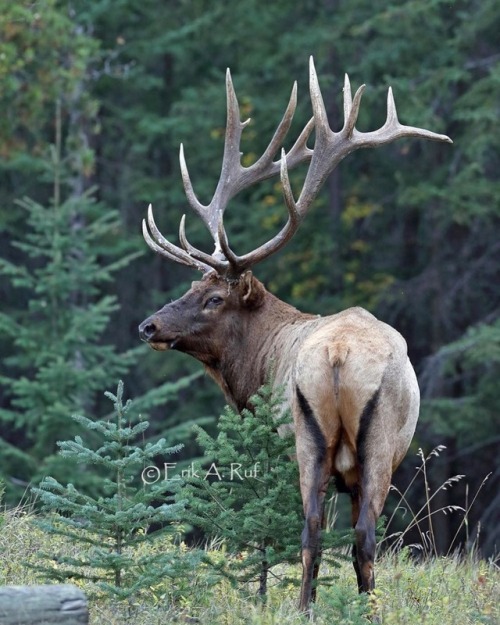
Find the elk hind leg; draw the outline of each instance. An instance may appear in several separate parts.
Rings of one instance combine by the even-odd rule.
[[[321,557],[321,535],[324,517],[324,501],[329,479],[329,473],[324,464],[316,468],[316,478],[310,488],[306,485],[301,487],[305,520],[302,535],[302,580],[299,605],[300,610],[307,611],[310,602],[316,600],[316,587]]]
[[[302,535],[302,581],[299,605],[301,611],[308,611],[310,602],[316,599],[316,585],[319,569],[321,553],[321,532],[324,520],[324,501],[331,474],[331,454],[327,453],[326,443],[313,411],[309,403],[297,387],[297,394],[302,420],[302,424],[307,432],[297,447],[297,457],[299,465],[302,500],[305,520]]]
[[[355,528],[359,518],[359,489],[357,485],[350,487],[347,486],[344,476],[339,474],[335,476],[335,486],[337,493],[345,493],[350,496],[352,509],[352,527]],[[358,588],[359,592],[362,592],[361,587],[362,583],[361,578],[361,573],[358,562],[357,553],[357,543],[355,539],[352,548],[352,561],[356,575]]]
[[[377,423],[380,413],[381,405],[380,388],[367,403],[361,417],[357,441],[358,481],[351,494],[353,511],[353,524],[355,532],[355,542],[353,550],[354,563],[358,584],[359,592],[372,592],[375,587],[374,565],[376,546],[376,524],[381,512],[389,490],[392,473],[392,455],[384,439],[383,428]]]
[[[312,585],[311,596],[311,601],[314,602],[316,601],[317,589],[317,583],[319,572],[322,556],[322,544],[320,539],[318,551],[313,567]],[[324,496],[323,496],[323,501],[321,515],[321,523],[320,530],[321,534],[325,529],[326,523],[325,513]],[[326,478],[328,481],[329,477]]]
[[[355,543],[353,553],[355,559],[354,566],[356,572],[359,592],[370,592],[374,590],[375,586],[374,565],[376,545],[376,518],[369,501],[365,500],[361,505],[359,516],[355,528]]]

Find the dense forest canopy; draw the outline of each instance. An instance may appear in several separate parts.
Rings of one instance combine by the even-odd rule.
[[[343,73],[349,73],[354,89],[366,83],[358,129],[374,130],[384,122],[387,87],[392,86],[402,122],[451,136],[453,146],[409,139],[349,156],[331,176],[295,239],[255,271],[274,294],[306,311],[324,314],[361,304],[402,332],[419,377],[423,403],[413,451],[447,445],[436,464],[435,484],[455,474],[466,474],[469,492],[474,494],[487,474],[492,473],[471,511],[471,541],[480,522],[479,546],[488,554],[498,547],[499,476],[500,246],[500,148],[500,11],[494,0],[395,0],[332,0],[287,2],[182,0],[178,2],[132,1],[0,0],[0,351],[0,468],[9,503],[14,504],[28,484],[49,472],[67,472],[56,454],[56,441],[72,434],[72,412],[101,413],[104,392],[123,376],[130,395],[139,397],[200,370],[186,355],[153,353],[139,346],[137,324],[165,302],[183,293],[194,273],[152,254],[141,239],[140,224],[151,201],[163,232],[175,233],[186,206],[178,162],[178,144],[183,143],[195,190],[204,203],[210,198],[219,176],[225,119],[224,71],[230,66],[244,118],[253,118],[243,137],[244,163],[254,161],[269,141],[284,109],[294,80],[298,81],[299,102],[291,141],[310,116],[307,57],[314,56],[332,128],[341,127]],[[234,247],[241,254],[274,235],[286,218],[278,180],[255,186],[232,201],[224,219]],[[159,397],[144,403],[156,434],[173,432],[186,441],[188,421],[217,415],[224,401],[211,381],[198,376],[165,406]],[[188,236],[195,246],[211,251],[209,236],[193,213],[187,215]],[[444,550],[453,534],[454,518],[440,519],[439,547]],[[442,494],[440,505],[465,501],[465,484]],[[396,478],[407,482],[416,462],[412,454]],[[304,170],[292,173],[294,190],[300,189]],[[196,453],[193,442],[186,444],[185,454]]]

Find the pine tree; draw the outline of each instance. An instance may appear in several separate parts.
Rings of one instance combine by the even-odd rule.
[[[115,275],[142,252],[131,252],[130,245],[121,234],[122,228],[118,213],[95,201],[95,188],[87,186],[85,169],[92,157],[84,143],[76,145],[69,131],[66,140],[63,134],[63,109],[58,102],[55,116],[56,138],[44,175],[52,184],[51,202],[43,203],[27,198],[16,202],[17,207],[26,214],[23,235],[11,245],[18,251],[17,262],[0,257],[0,273],[9,283],[9,288],[18,292],[18,305],[12,308],[8,303],[0,313],[0,335],[8,348],[0,366],[0,426],[0,474],[6,483],[6,503],[16,504],[28,485],[49,474],[57,478],[67,477],[68,467],[62,456],[57,453],[57,442],[62,432],[70,436],[76,432],[76,425],[69,416],[76,411],[97,411],[101,391],[109,381],[129,372],[141,348],[119,353],[115,343],[104,341],[112,317],[119,308],[117,296],[108,292]],[[138,399],[142,411],[147,411],[164,403],[194,379],[200,373],[173,381],[163,382]],[[177,439],[186,438],[187,424],[177,426]],[[64,144],[71,146],[64,154]]]
[[[24,486],[34,477],[59,471],[60,458],[55,455],[57,438],[64,432],[70,435],[74,428],[68,416],[77,409],[88,410],[93,406],[96,392],[104,387],[108,379],[123,375],[132,363],[132,354],[119,354],[113,345],[102,344],[102,338],[117,304],[116,296],[106,294],[104,288],[117,270],[127,265],[134,256],[116,247],[106,250],[106,243],[120,228],[116,212],[103,210],[94,199],[92,188],[76,196],[65,184],[65,169],[67,162],[62,160],[59,144],[53,152],[51,171],[54,186],[52,201],[48,206],[27,198],[17,203],[27,216],[27,225],[22,239],[13,243],[23,254],[18,264],[0,258],[0,271],[19,292],[25,305],[19,309],[0,312],[0,332],[10,339],[9,355],[4,358],[0,382],[7,400],[0,412],[3,434],[0,440],[1,458],[0,469],[8,485],[17,482]]]
[[[76,415],[72,418],[89,433],[97,433],[102,442],[95,448],[88,446],[81,436],[58,443],[61,456],[77,464],[80,470],[93,471],[101,482],[102,495],[90,496],[70,483],[65,485],[48,476],[33,491],[41,500],[46,517],[39,525],[50,534],[64,537],[71,542],[71,554],[41,553],[44,562],[37,568],[43,577],[59,581],[84,580],[91,582],[91,588],[99,589],[118,599],[132,599],[160,585],[163,593],[165,580],[175,580],[191,571],[197,560],[196,551],[183,551],[175,542],[184,506],[182,501],[153,505],[167,497],[168,481],[160,480],[146,487],[140,476],[161,456],[164,460],[180,451],[182,445],[168,446],[164,439],[145,444],[141,442],[149,423],[130,413],[132,405],[130,400],[123,404],[123,385],[120,381],[116,394],[105,393],[114,405],[114,418],[98,420]],[[153,526],[162,528],[152,532],[148,531]]]
[[[303,518],[297,465],[290,457],[294,450],[293,434],[290,429],[290,412],[283,409],[282,395],[267,382],[251,400],[252,410],[246,409],[239,413],[227,405],[219,420],[217,437],[213,437],[196,425],[197,439],[210,464],[204,469],[194,464],[184,486],[180,487],[177,496],[182,500],[187,499],[186,520],[194,526],[203,530],[208,539],[222,539],[230,555],[228,559],[217,555],[212,557],[211,563],[220,573],[238,582],[258,582],[258,595],[265,600],[270,575],[280,583],[295,581],[276,573],[276,567],[282,563],[299,563],[300,538],[303,527]],[[333,549],[330,559],[333,563],[339,555],[334,549],[347,544],[347,534],[333,531],[324,537],[324,546]],[[282,430],[283,437],[278,435],[277,429]]]

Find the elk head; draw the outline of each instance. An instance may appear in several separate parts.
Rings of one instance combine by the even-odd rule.
[[[238,280],[231,281],[211,271],[206,273],[200,281],[193,282],[190,290],[182,297],[164,307],[140,325],[140,337],[149,343],[153,349],[161,351],[169,349],[176,349],[195,356],[207,366],[215,365],[220,359],[222,349],[230,343],[232,339],[238,341],[246,325],[245,318],[262,305],[265,292],[263,285],[253,277],[250,271],[245,272]]]

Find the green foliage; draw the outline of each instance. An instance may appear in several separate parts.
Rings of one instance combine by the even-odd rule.
[[[64,468],[55,456],[56,442],[62,431],[69,433],[74,429],[68,416],[75,408],[88,409],[94,404],[96,394],[111,376],[123,375],[132,364],[132,354],[119,354],[113,344],[103,344],[102,339],[117,305],[116,297],[103,293],[103,288],[120,268],[127,265],[133,257],[129,254],[117,260],[118,250],[104,250],[105,241],[119,230],[116,213],[111,211],[104,213],[94,199],[92,189],[77,197],[70,194],[59,202],[60,190],[57,186],[53,201],[48,207],[27,198],[17,204],[27,214],[26,229],[23,238],[13,243],[23,253],[15,262],[0,258],[0,272],[20,294],[21,307],[4,309],[0,314],[0,331],[10,353],[3,360],[0,375],[0,382],[6,401],[0,411],[0,420],[6,428],[0,442],[2,450],[1,474],[26,482],[47,472],[64,473]]]
[[[143,251],[139,225],[149,201],[153,203],[161,229],[173,238],[186,205],[178,164],[178,146],[182,140],[195,190],[204,203],[211,197],[219,175],[225,118],[224,71],[231,68],[243,118],[253,118],[243,134],[244,163],[250,163],[265,147],[284,110],[293,80],[298,79],[298,108],[286,149],[311,115],[307,87],[307,56],[314,55],[333,131],[342,127],[342,74],[348,71],[354,88],[366,82],[357,128],[363,132],[377,128],[384,122],[386,90],[392,84],[401,121],[451,135],[454,146],[411,140],[350,155],[333,174],[293,241],[255,271],[272,292],[307,312],[326,314],[356,304],[367,307],[403,333],[419,375],[425,403],[415,445],[432,450],[446,435],[458,461],[481,481],[498,459],[498,443],[491,434],[499,408],[494,385],[496,367],[489,341],[478,341],[475,360],[460,365],[461,341],[469,341],[469,332],[495,325],[499,307],[498,273],[499,167],[498,113],[500,64],[498,53],[499,13],[496,0],[400,0],[390,3],[381,0],[244,2],[194,0],[172,3],[96,0],[20,2],[0,1],[0,105],[0,243],[3,258],[17,267],[25,265],[25,254],[9,244],[27,230],[28,211],[15,208],[14,200],[28,195],[47,207],[46,147],[54,142],[53,109],[60,102],[67,153],[71,153],[72,189],[99,184],[96,209],[101,215],[112,205],[119,213],[119,226],[100,245],[99,257],[126,244]],[[148,254],[114,276],[114,283],[101,283],[101,294],[119,296],[119,309],[112,314],[112,342],[120,353],[137,345],[136,325],[149,314],[184,291],[194,274]],[[240,255],[274,235],[286,218],[278,181],[269,181],[232,199],[224,220],[233,247]],[[145,353],[131,380],[134,396],[197,371],[198,364],[177,353],[159,354]],[[207,377],[172,401],[170,411],[180,425],[198,415],[218,415],[222,404],[219,392]],[[7,485],[12,492],[12,479],[26,480],[24,451],[32,445],[15,429],[0,452],[11,468]],[[492,485],[481,494],[482,502],[470,523],[481,521],[481,536],[492,535],[489,549],[499,542],[491,508],[496,496]],[[3,311],[15,317],[27,308],[28,291],[14,288],[6,276],[0,287]],[[187,238],[209,252],[213,246],[198,219],[187,211]],[[158,404],[151,408],[151,428],[155,434],[169,427]],[[5,333],[0,338],[1,356],[13,354],[13,343]],[[0,385],[0,408],[11,410],[11,395]],[[289,173],[297,196],[305,168]],[[11,375],[0,361],[0,375]],[[186,446],[187,457],[197,452]]]
[[[194,526],[203,530],[208,539],[221,540],[230,555],[226,558],[221,554],[211,560],[212,565],[220,572],[233,580],[243,582],[258,582],[258,594],[265,599],[269,577],[282,584],[292,582],[275,570],[282,563],[295,563],[299,561],[300,539],[303,526],[303,517],[297,464],[289,458],[293,451],[293,435],[290,429],[290,412],[283,409],[282,395],[267,382],[251,400],[252,410],[246,409],[239,413],[227,405],[218,422],[218,435],[213,437],[201,428],[196,427],[198,441],[210,465],[204,468],[197,464],[176,496],[187,501],[186,520]],[[330,548],[329,562],[333,563],[351,538],[344,533],[332,531],[324,537],[324,546]],[[285,436],[280,437],[277,432],[279,428]]]
[[[2,84],[1,101],[3,113],[0,120],[0,156],[18,165],[27,163],[26,155],[42,158],[46,144],[46,132],[52,121],[54,104],[57,99],[64,98],[68,104],[74,98],[79,86],[87,78],[89,60],[97,55],[98,41],[79,29],[70,16],[69,12],[62,10],[57,0],[41,0],[35,3],[24,0],[13,3],[8,0],[0,0],[0,80]],[[91,114],[93,108],[92,99],[87,99],[86,112]]]
[[[499,615],[498,601],[489,595],[487,589],[492,581],[486,562],[476,561],[472,558],[463,560],[449,557],[429,560],[421,565],[415,565],[407,558],[385,558],[378,577],[379,587],[373,598],[373,605],[383,623],[394,625],[416,625],[420,623],[435,625],[460,621],[469,625],[492,625],[498,621]],[[498,585],[492,593],[498,595]],[[466,573],[467,569],[471,572],[470,576]]]
[[[129,599],[151,591],[161,582],[186,576],[196,561],[196,551],[186,555],[173,541],[179,532],[177,523],[182,514],[183,502],[155,504],[165,499],[168,482],[159,482],[146,488],[141,483],[141,473],[160,456],[164,459],[179,452],[182,446],[169,447],[163,438],[154,443],[140,444],[149,425],[138,416],[130,414],[131,402],[123,403],[123,385],[120,381],[116,395],[105,393],[114,405],[114,416],[107,420],[93,420],[83,416],[74,416],[75,421],[84,428],[99,435],[100,446],[94,449],[80,436],[58,443],[61,456],[72,460],[82,469],[99,471],[105,475],[101,480],[102,495],[97,497],[89,495],[72,484],[63,485],[51,477],[46,477],[33,492],[40,498],[46,518],[40,522],[40,527],[51,535],[59,535],[71,540],[72,553],[39,553],[48,563],[37,567],[44,578],[63,582],[71,580],[89,580],[100,590],[119,599]],[[161,530],[149,531],[160,526]]]
[[[500,619],[498,596],[500,573],[494,563],[474,558],[445,557],[427,560],[417,563],[406,557],[382,557],[377,565],[377,577],[378,589],[369,606],[375,608],[383,622],[393,625],[454,625],[458,622],[468,625],[496,625]],[[224,579],[214,586],[206,587],[206,570],[203,565],[192,570],[188,576],[189,590],[177,604],[161,600],[156,604],[142,600],[132,614],[126,602],[115,602],[106,592],[90,599],[89,606],[92,623],[150,625],[195,621],[205,624],[217,625],[305,625],[311,621],[297,611],[297,587],[285,586],[270,588],[266,606],[244,597]],[[66,555],[72,552],[71,544],[61,542],[61,537],[41,532],[33,511],[10,510],[5,513],[5,521],[0,534],[0,584],[39,584],[33,565],[38,562],[37,552],[59,550]],[[339,568],[336,585],[327,588],[320,586],[317,601],[313,607],[315,624],[322,625],[341,623],[345,625],[368,625],[370,621],[362,616],[366,609],[367,598],[357,595],[351,563],[344,562]],[[288,567],[286,573],[289,577],[298,576],[298,567]],[[86,594],[93,584],[82,580],[79,584]]]
[[[321,598],[324,605],[321,611],[325,623],[331,618],[330,622],[339,623],[343,625],[366,625],[369,620],[369,616],[372,611],[369,595],[365,594],[359,594],[355,588],[345,588],[332,586],[321,593]]]
[[[444,436],[454,435],[461,444],[487,443],[498,438],[496,430],[497,416],[495,409],[497,401],[497,390],[500,371],[500,320],[496,319],[491,323],[484,323],[469,328],[463,337],[443,347],[433,356],[426,369],[424,383],[430,387],[439,388],[444,397],[429,399],[423,404],[423,415],[425,419],[432,420],[435,431]],[[454,390],[457,386],[461,386],[459,397]],[[470,422],[475,422],[474,430],[470,431]],[[432,380],[426,378],[432,374]]]

